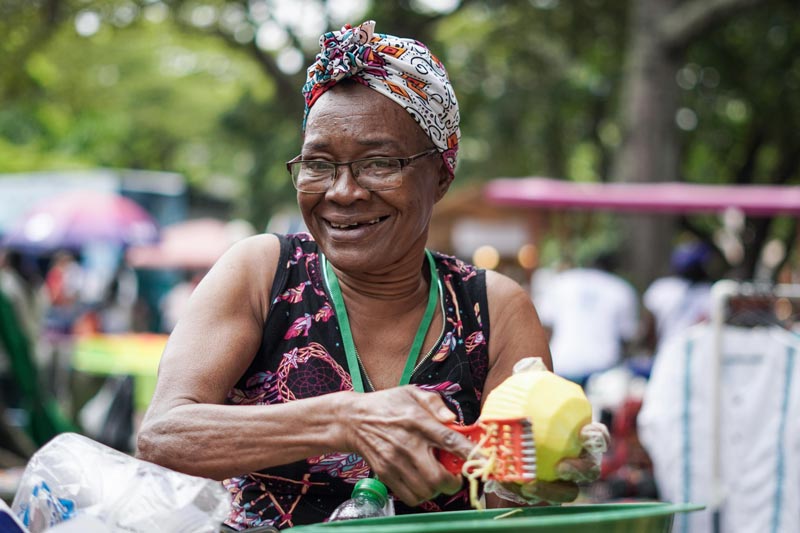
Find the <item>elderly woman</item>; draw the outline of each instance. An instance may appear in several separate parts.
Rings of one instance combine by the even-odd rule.
[[[287,163],[310,235],[260,235],[236,244],[214,267],[192,295],[191,308],[174,329],[162,359],[157,388],[137,441],[140,457],[183,472],[222,480],[234,497],[228,524],[237,529],[269,524],[281,528],[324,520],[349,495],[356,480],[372,475],[385,482],[396,500],[397,513],[462,509],[470,505],[461,479],[445,471],[432,452],[438,448],[466,457],[473,445],[445,423],[472,424],[479,415],[483,397],[509,375],[518,359],[535,354],[551,366],[547,343],[532,303],[524,290],[510,279],[425,249],[433,207],[446,193],[453,179],[460,133],[457,101],[442,64],[424,45],[414,40],[373,33],[374,21],[321,36],[321,52],[308,72],[302,153]],[[552,491],[548,499],[572,499],[576,493],[572,483],[564,494]],[[539,483],[528,494],[560,487]],[[489,505],[509,503],[489,496]]]

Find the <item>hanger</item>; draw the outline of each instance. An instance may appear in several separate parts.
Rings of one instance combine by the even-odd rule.
[[[728,325],[748,328],[777,326],[785,329],[787,325],[777,316],[775,307],[777,298],[771,294],[761,293],[750,295],[737,295],[730,298],[728,302],[728,307],[729,313],[726,322]]]

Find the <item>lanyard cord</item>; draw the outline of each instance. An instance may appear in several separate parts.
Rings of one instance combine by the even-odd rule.
[[[325,282],[329,290],[336,315],[339,323],[349,371],[354,391],[359,392],[364,392],[364,388],[358,356],[355,346],[350,325],[339,282],[330,264],[324,254],[320,254]],[[424,342],[425,337],[433,319],[439,294],[438,274],[432,254],[426,248],[425,252],[431,275],[427,306],[415,336],[398,386],[402,386],[409,383]]]

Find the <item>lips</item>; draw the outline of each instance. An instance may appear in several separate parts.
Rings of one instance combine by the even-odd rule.
[[[351,230],[374,225],[387,219],[389,216],[383,216],[361,221],[341,221],[335,222],[331,220],[326,220],[331,227],[337,230]]]

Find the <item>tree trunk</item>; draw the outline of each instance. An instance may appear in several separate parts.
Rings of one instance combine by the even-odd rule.
[[[677,134],[674,119],[678,104],[679,88],[675,81],[675,74],[680,64],[680,56],[665,47],[658,31],[658,24],[675,5],[675,0],[632,0],[631,31],[624,73],[621,106],[623,139],[613,167],[612,180],[622,182],[657,182],[677,180],[679,171],[679,152]],[[622,252],[625,269],[635,284],[642,287],[654,277],[664,273],[668,264],[671,240],[675,226],[675,217],[664,215],[642,215],[626,218],[625,228],[627,245]]]
[[[748,8],[761,4],[763,0],[631,0],[630,31],[620,105],[623,141],[614,161],[612,180],[623,182],[658,182],[679,180],[680,168],[678,131],[674,121],[679,104],[680,90],[674,78],[683,61],[685,52],[691,44],[712,29]],[[677,218],[664,215],[644,216],[628,219],[623,260],[632,281],[640,287],[667,270],[671,241],[677,226]]]

